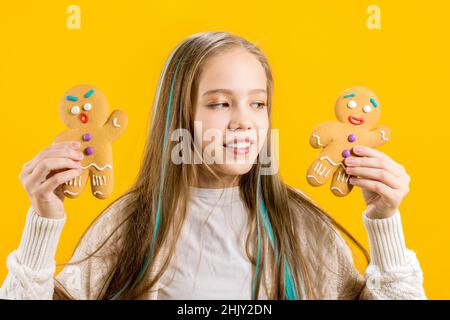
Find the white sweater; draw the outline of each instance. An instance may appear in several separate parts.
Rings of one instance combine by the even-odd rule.
[[[141,298],[148,299],[251,299],[251,265],[245,252],[245,240],[247,224],[247,213],[239,194],[239,187],[222,189],[191,188],[192,195],[188,208],[188,212],[175,253],[166,272],[157,284],[157,290]],[[399,211],[387,219],[369,219],[363,212],[363,221],[369,237],[371,260],[363,278],[354,267],[350,251],[341,236],[324,236],[325,232],[317,224],[305,219],[303,227],[305,233],[300,235],[305,248],[311,250],[309,263],[316,272],[313,281],[317,281],[317,294],[323,299],[359,298],[364,299],[426,299],[423,287],[423,275],[414,252],[406,248]],[[49,219],[38,216],[30,207],[19,247],[8,256],[7,263],[9,272],[0,290],[0,298],[11,299],[52,299],[54,287],[55,255],[60,235],[66,219]],[[115,260],[105,253],[106,261],[94,258],[78,266],[66,266],[56,277],[76,299],[94,299],[104,278]],[[108,211],[90,230],[73,257],[73,262],[91,252],[113,227],[114,217],[120,214],[120,203]],[[336,272],[328,272],[314,264],[318,256],[323,256]],[[266,299],[266,293],[261,289],[259,299]]]

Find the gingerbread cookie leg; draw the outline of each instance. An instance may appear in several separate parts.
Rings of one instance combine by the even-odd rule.
[[[81,175],[64,183],[62,187],[64,195],[69,198],[77,198],[84,189],[86,185],[88,179],[89,171],[87,170],[82,170],[82,171]]]
[[[323,185],[336,170],[340,164],[333,162],[329,157],[325,156],[320,156],[313,162],[309,169],[307,173],[307,179],[310,184],[314,186],[318,186]]]
[[[352,190],[353,186],[353,185],[349,184],[349,180],[350,176],[345,172],[345,170],[344,166],[339,166],[338,170],[334,173],[331,185],[331,192],[335,195],[341,197],[346,196]]]
[[[102,170],[98,170],[95,168],[90,168],[90,174],[92,194],[96,197],[100,199],[106,198],[110,196],[113,190],[114,182],[114,176],[113,171],[109,168],[105,168]]]

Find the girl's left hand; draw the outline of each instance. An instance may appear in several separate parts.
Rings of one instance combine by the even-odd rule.
[[[367,206],[366,214],[369,218],[376,219],[388,218],[394,214],[399,207],[403,199],[409,193],[409,184],[411,180],[404,167],[396,162],[385,154],[373,148],[362,146],[353,147],[353,152],[360,157],[349,157],[345,159],[346,172],[351,176],[349,182],[354,185],[362,188],[363,195]]]

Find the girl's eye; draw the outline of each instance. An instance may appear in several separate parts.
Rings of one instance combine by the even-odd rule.
[[[347,105],[347,107],[353,109],[357,107],[357,103],[353,100],[350,100]]]
[[[230,105],[227,103],[216,103],[214,104],[209,104],[208,107],[212,109],[221,109],[223,107],[227,107]]]
[[[86,103],[85,105],[84,103],[83,109],[86,111],[88,111],[92,109],[92,105],[90,103]]]
[[[80,113],[80,107],[78,106],[73,106],[71,109],[71,113],[75,115]]]
[[[266,107],[266,104],[261,102],[254,102],[256,103],[252,103],[252,105],[256,105],[257,110],[258,109],[262,109]]]

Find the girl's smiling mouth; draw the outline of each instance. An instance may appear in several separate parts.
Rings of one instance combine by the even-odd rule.
[[[226,149],[230,151],[234,154],[236,155],[241,154],[245,154],[249,153],[250,150],[254,143],[254,141],[248,138],[244,139],[236,139],[227,143],[224,143],[223,146]]]
[[[362,117],[360,118],[355,117],[351,116],[349,116],[348,119],[351,124],[356,125],[360,125],[364,123],[364,119]]]

